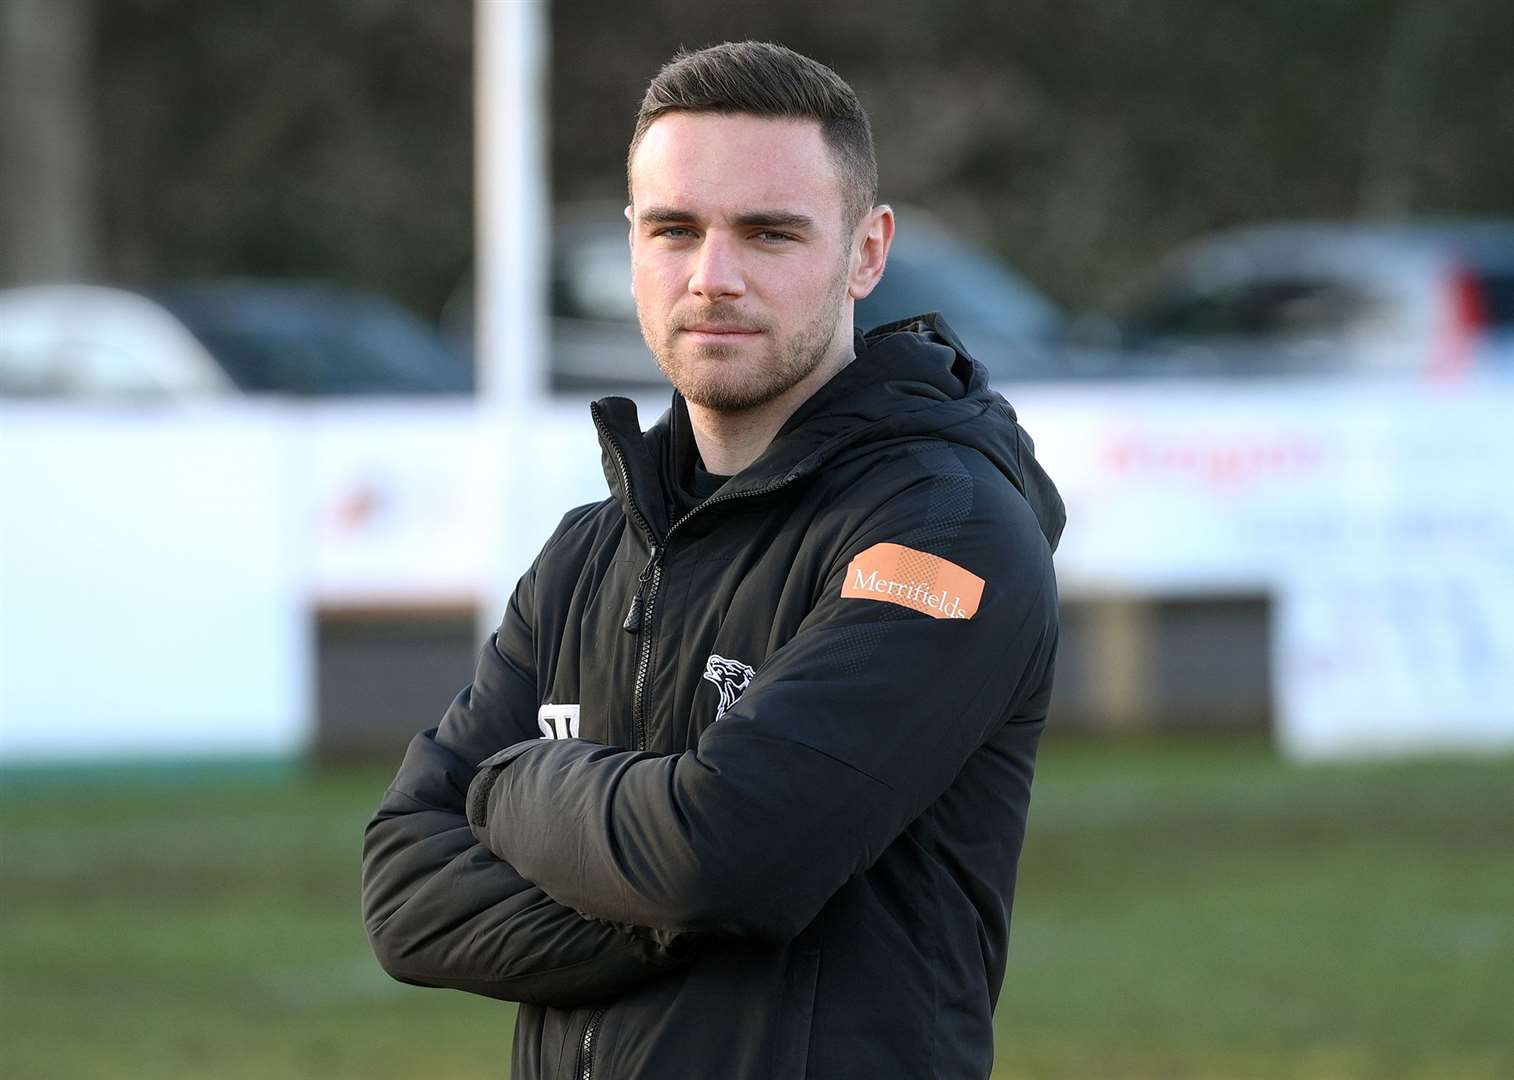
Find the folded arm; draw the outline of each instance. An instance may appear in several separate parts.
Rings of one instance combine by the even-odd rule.
[[[371,945],[384,970],[402,982],[458,989],[507,1000],[565,1007],[611,998],[645,983],[687,960],[688,941],[642,929],[610,925],[561,904],[476,840],[465,817],[465,796],[481,757],[502,745],[532,737],[538,704],[531,632],[533,572],[522,579],[500,631],[484,646],[473,683],[455,699],[438,727],[419,734],[411,742],[401,767],[364,834],[362,910]]]
[[[671,755],[624,751],[574,740],[512,745],[485,764],[470,799],[476,836],[552,895],[572,907],[607,919],[679,931],[709,931],[784,941],[796,936],[850,877],[863,870],[948,787],[970,754],[1040,686],[1051,666],[1056,644],[1056,598],[1048,548],[1025,501],[976,486],[972,512],[947,534],[932,522],[924,500],[907,493],[880,509],[837,558],[817,605],[792,639],[767,659],[742,695],[688,752]],[[981,579],[982,596],[971,618],[938,617],[953,605],[940,594]],[[914,551],[873,579],[881,543]],[[941,589],[914,587],[934,579]]]

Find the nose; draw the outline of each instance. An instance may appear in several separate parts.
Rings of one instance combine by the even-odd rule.
[[[745,285],[739,262],[739,256],[730,242],[708,232],[698,248],[687,290],[709,303],[737,298],[745,294]]]

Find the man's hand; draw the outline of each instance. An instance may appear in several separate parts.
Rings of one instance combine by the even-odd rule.
[[[494,765],[481,769],[470,783],[466,798],[466,815],[469,823],[480,842],[487,842],[487,816],[489,792],[504,770],[505,765]]]

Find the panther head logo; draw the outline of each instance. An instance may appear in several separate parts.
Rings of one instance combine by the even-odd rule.
[[[720,699],[715,719],[718,721],[729,708],[733,705],[750,683],[755,673],[753,668],[738,661],[711,654],[707,661],[703,678],[715,684],[719,691]]]

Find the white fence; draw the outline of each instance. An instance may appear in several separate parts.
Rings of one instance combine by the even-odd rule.
[[[533,413],[524,431],[498,431],[472,406],[415,403],[380,406],[231,405],[195,410],[106,411],[58,407],[0,407],[0,761],[301,751],[314,730],[312,612],[318,607],[467,604],[487,595],[500,566],[523,569],[567,507],[605,497],[597,444],[585,406],[561,404]],[[1514,407],[1514,387],[1448,390],[1313,382],[1292,384],[1024,387],[1012,397],[1068,504],[1069,522],[1057,563],[1064,596],[1114,593],[1149,597],[1256,590],[1274,597],[1273,665],[1280,745],[1298,757],[1514,747]]]

